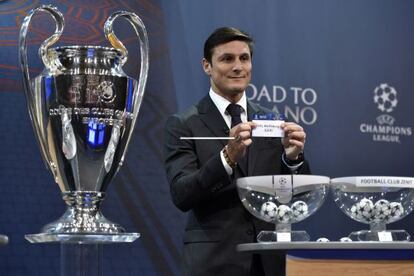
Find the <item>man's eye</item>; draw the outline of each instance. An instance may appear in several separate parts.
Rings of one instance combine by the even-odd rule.
[[[241,60],[245,61],[249,61],[250,59],[251,58],[247,55],[244,56],[243,57],[242,55]]]

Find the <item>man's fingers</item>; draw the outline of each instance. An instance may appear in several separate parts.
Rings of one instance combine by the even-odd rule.
[[[289,144],[292,145],[293,145],[301,149],[305,148],[304,147],[304,143],[301,141],[293,139],[289,139]]]
[[[287,137],[293,139],[295,139],[303,141],[306,139],[306,133],[302,131],[293,131],[295,132],[291,132],[287,134]]]
[[[281,124],[281,127],[284,131],[286,133],[298,131],[304,131],[304,129],[299,125],[295,123],[290,122],[286,122]]]
[[[235,131],[235,132],[248,131],[252,131],[250,130],[256,127],[256,124],[252,122],[244,122],[246,123],[241,123],[238,125],[234,127]]]
[[[251,140],[253,139],[248,138],[250,139],[243,140],[243,143],[246,147],[251,145],[253,141]]]
[[[239,135],[238,134],[235,138],[235,142],[237,142],[237,143],[242,141],[242,137]]]

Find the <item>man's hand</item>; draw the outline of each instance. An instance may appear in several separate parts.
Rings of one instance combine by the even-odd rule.
[[[306,139],[306,134],[303,128],[297,124],[291,122],[283,123],[282,122],[281,127],[286,135],[282,139],[282,143],[285,149],[286,158],[292,161],[298,159],[299,153],[303,152]]]
[[[229,137],[234,137],[236,138],[228,141],[227,148],[227,153],[232,162],[237,162],[246,154],[246,150],[248,146],[252,143],[251,135],[251,131],[256,125],[252,122],[247,122],[245,123],[241,123],[232,128],[229,133]]]

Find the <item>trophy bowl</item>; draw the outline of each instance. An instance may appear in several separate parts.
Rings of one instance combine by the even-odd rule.
[[[309,241],[310,238],[306,231],[292,231],[291,225],[304,220],[316,212],[322,205],[326,196],[330,179],[326,176],[308,175],[267,175],[263,176],[255,176],[239,178],[237,182],[238,193],[244,207],[253,215],[257,218],[275,225],[275,231],[261,231],[256,238],[260,242],[293,241]]]
[[[414,178],[406,177],[370,176],[358,176],[356,177],[340,177],[331,179],[331,187],[335,201],[340,210],[353,220],[363,223],[369,224],[369,230],[364,230],[352,232],[348,237],[354,241],[410,241],[410,235],[404,230],[387,230],[386,225],[400,220],[412,212],[414,204]]]
[[[51,48],[50,46],[57,42],[63,32],[64,24],[64,17],[57,8],[49,5],[42,5],[32,10],[25,18],[21,27],[19,39],[19,55],[28,109],[37,142],[44,161],[51,172],[62,193],[67,209],[61,218],[45,226],[39,234],[25,235],[30,242],[51,242],[55,241],[83,243],[112,242],[130,242],[139,237],[139,233],[126,233],[123,227],[106,219],[100,212],[100,207],[108,186],[122,165],[130,142],[144,93],[148,70],[148,38],[144,24],[136,14],[123,11],[113,13],[105,22],[104,33],[112,47],[74,45]],[[39,12],[44,12],[53,17],[56,24],[55,33],[43,42],[39,49],[39,55],[45,67],[39,76],[31,78],[28,64],[26,39],[32,17]],[[128,58],[128,53],[125,47],[113,32],[112,23],[119,17],[125,18],[133,27],[139,39],[141,58],[139,79],[136,80],[126,75],[122,68]]]

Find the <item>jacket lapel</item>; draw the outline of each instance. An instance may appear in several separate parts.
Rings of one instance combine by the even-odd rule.
[[[213,137],[227,137],[229,134],[229,129],[222,116],[217,108],[212,101],[208,94],[207,96],[202,99],[197,106],[200,118],[211,132]],[[223,146],[227,144],[227,140],[218,140]]]

